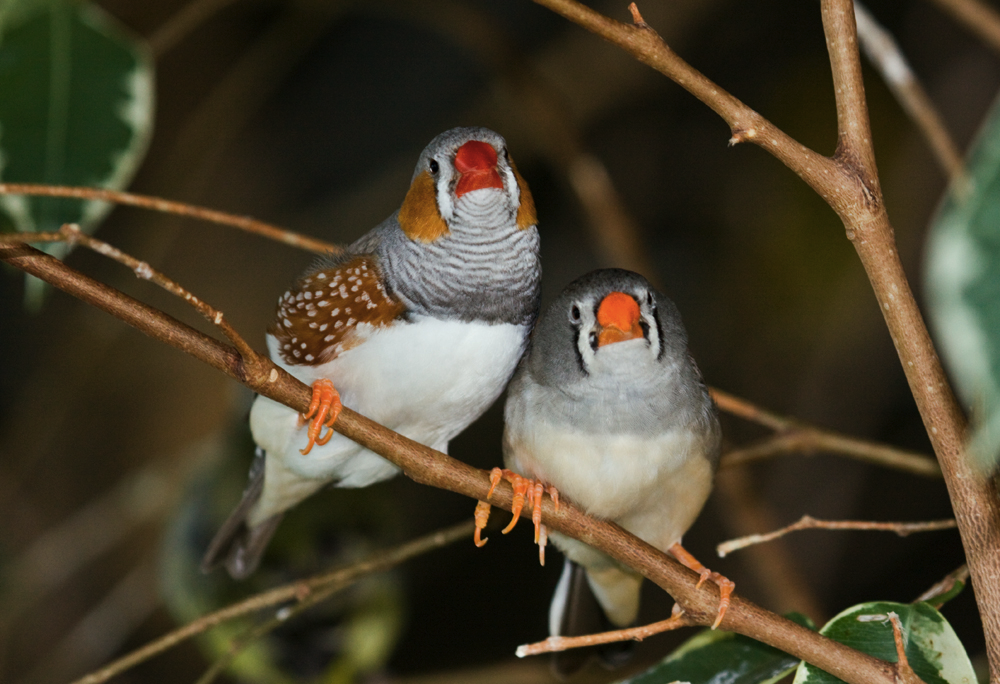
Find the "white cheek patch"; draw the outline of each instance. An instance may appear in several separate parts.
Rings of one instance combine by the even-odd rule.
[[[614,361],[610,359],[605,359],[606,363],[598,364],[598,360],[611,355],[605,353],[610,349],[625,345],[631,349],[636,347],[639,340],[629,340],[608,345],[594,349],[591,344],[591,334],[596,333],[597,325],[592,306],[585,307],[582,303],[578,303],[581,313],[581,319],[576,340],[577,348],[585,370],[588,374],[592,372],[608,372],[614,368]],[[655,361],[658,357],[660,350],[660,335],[657,323],[650,307],[643,305],[641,313],[643,322],[648,326],[647,339],[641,340],[645,354]]]
[[[453,172],[453,166],[451,162],[447,163],[439,163],[439,170],[435,184],[437,205],[441,216],[445,221],[450,221],[454,216],[455,210],[450,189],[452,184]]]
[[[661,347],[660,332],[652,308],[647,305],[642,306],[642,318],[648,327],[648,331],[647,335],[649,348],[654,359],[659,357]]]
[[[582,359],[584,371],[589,374],[594,364],[596,356],[596,352],[592,346],[590,341],[591,335],[596,333],[596,319],[592,303],[586,303],[580,302],[576,304],[579,308],[581,320],[577,325],[578,329],[576,342],[580,358]]]
[[[520,189],[518,185],[512,169],[508,163],[501,158],[500,166],[504,179],[505,191],[512,200],[512,206],[517,207],[520,201]]]

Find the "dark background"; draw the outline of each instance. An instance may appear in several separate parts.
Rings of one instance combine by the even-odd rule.
[[[571,182],[582,155],[592,155],[606,170],[637,240],[630,265],[659,283],[683,313],[695,355],[708,383],[791,417],[929,454],[929,443],[863,270],[834,213],[798,178],[756,146],[727,147],[727,125],[679,87],[617,49],[529,1],[244,0],[228,2],[165,45],[162,31],[187,3],[107,0],[98,3],[130,29],[158,45],[156,126],[150,152],[130,190],[244,214],[335,242],[352,241],[394,210],[405,193],[416,156],[433,135],[456,125],[486,125],[503,134],[538,203],[546,303],[570,280],[593,268],[624,264],[614,250],[628,234],[594,221]],[[22,279],[7,272],[0,279],[0,566],[7,566],[1,600],[20,607],[0,624],[0,681],[65,681],[170,629],[175,624],[158,599],[165,533],[199,468],[231,447],[251,400],[249,392],[215,371],[58,292],[38,316],[22,310]],[[720,485],[685,542],[705,563],[736,581],[739,592],[773,610],[806,612],[819,623],[851,605],[873,599],[908,602],[964,561],[957,531],[905,537],[875,532],[801,532],[768,549],[717,559],[714,544],[747,532],[752,510],[783,526],[805,513],[830,519],[923,520],[951,517],[944,483],[819,453],[790,456],[720,474]],[[479,550],[466,542],[409,563],[396,576],[405,623],[397,646],[378,682],[550,681],[544,659],[515,660],[515,646],[545,637],[548,600],[561,566],[557,554],[541,569],[526,527]],[[836,142],[835,111],[818,3],[783,0],[646,0],[642,14],[683,58],[804,144],[830,155]],[[97,235],[155,266],[222,311],[259,350],[279,296],[313,256],[227,228],[118,207]],[[961,148],[967,145],[1000,83],[1000,61],[977,40],[926,0],[877,1],[869,8],[894,33]],[[920,298],[924,233],[947,181],[923,140],[872,69],[865,76],[882,187],[905,267]],[[474,502],[399,478],[373,488],[378,548],[471,516]],[[206,330],[195,313],[123,268],[78,249],[68,263]],[[451,454],[482,469],[500,464],[500,405],[452,443]],[[208,661],[188,643],[116,681],[194,681]],[[974,657],[982,657],[982,636],[971,588],[943,610]],[[637,667],[662,655],[689,632],[650,639],[638,648]],[[767,432],[726,416],[726,442],[741,445]],[[642,618],[663,619],[672,604],[661,591],[648,586]],[[24,566],[68,576],[35,596],[43,573],[16,574]],[[624,1],[590,4],[621,21],[629,20]],[[334,496],[318,495],[309,512],[320,517]],[[613,677],[594,667],[580,681],[609,681]],[[240,462],[231,486],[242,487]]]

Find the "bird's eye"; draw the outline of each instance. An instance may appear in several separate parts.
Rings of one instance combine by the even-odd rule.
[[[507,148],[505,146],[502,150],[502,154],[505,159],[508,163],[509,165],[510,161],[510,156]]]
[[[647,291],[647,297],[646,295],[647,303],[648,305],[652,306],[653,304],[653,296],[651,291]]]
[[[434,159],[429,160],[429,168],[431,173],[435,175],[439,172],[440,168],[439,163]]]
[[[581,319],[581,314],[580,309],[578,305],[574,304],[570,309],[569,318],[572,323],[579,323]]]

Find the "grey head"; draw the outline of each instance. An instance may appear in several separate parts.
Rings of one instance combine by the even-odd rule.
[[[614,433],[649,434],[687,424],[718,441],[718,423],[715,410],[699,372],[687,349],[687,335],[675,304],[639,274],[621,269],[596,270],[572,282],[542,315],[535,328],[530,347],[511,389],[518,392],[518,383],[530,382],[554,398],[548,405],[549,418],[557,422],[572,422],[585,429]]]
[[[352,250],[370,250],[378,256],[389,290],[406,304],[409,315],[425,315],[469,321],[530,325],[537,314],[540,290],[539,240],[533,200],[527,185],[514,166],[503,137],[485,127],[454,128],[434,138],[419,156],[408,192],[400,210],[367,236],[353,245]]]

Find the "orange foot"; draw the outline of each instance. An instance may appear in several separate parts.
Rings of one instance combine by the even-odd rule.
[[[696,587],[700,587],[705,581],[710,579],[719,586],[720,595],[719,612],[711,628],[716,629],[720,624],[730,604],[730,597],[735,588],[735,583],[719,573],[711,571],[703,565],[691,554],[678,543],[674,543],[667,551],[686,567],[698,573],[700,577]]]
[[[330,440],[334,431],[332,427],[342,409],[342,405],[339,395],[331,381],[327,379],[321,379],[312,384],[312,399],[308,412],[300,415],[300,425],[311,420],[308,431],[309,443],[300,453],[304,455],[308,454],[315,444],[324,445]],[[320,434],[324,426],[328,428],[324,436]]]
[[[494,490],[501,480],[506,480],[511,483],[514,491],[512,506],[512,521],[501,533],[506,534],[513,530],[526,501],[532,512],[532,518],[535,530],[535,541],[539,546],[539,563],[544,566],[545,550],[547,539],[547,529],[542,523],[541,501],[544,494],[547,491],[557,510],[559,506],[559,495],[556,489],[537,480],[523,477],[507,469],[494,468],[490,474],[491,486],[487,496],[491,496]],[[491,504],[481,501],[477,505],[475,516],[476,528],[474,540],[477,546],[483,546],[488,539],[481,538],[481,531],[487,525]]]

